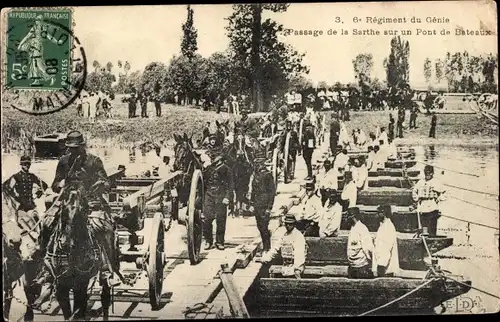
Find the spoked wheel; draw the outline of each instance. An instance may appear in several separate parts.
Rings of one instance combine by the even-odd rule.
[[[202,173],[198,168],[193,173],[191,184],[187,213],[187,238],[189,258],[192,266],[200,262],[200,253],[202,241],[202,217],[203,209],[204,189]]]
[[[278,147],[275,147],[273,151],[272,160],[272,173],[275,185],[277,188],[278,180],[278,175],[279,177],[278,170]]]
[[[154,216],[151,230],[152,234],[149,245],[149,257],[147,269],[149,284],[149,291],[150,303],[153,310],[159,309],[162,292],[162,287],[164,278],[163,273],[165,261],[164,238],[164,226],[163,215],[157,211]]]
[[[286,184],[290,182],[290,173],[289,165],[290,151],[291,132],[288,132],[286,135],[284,153],[284,165],[283,169],[284,175],[284,183]]]
[[[299,126],[299,141],[302,142],[303,130],[304,119],[300,119]]]

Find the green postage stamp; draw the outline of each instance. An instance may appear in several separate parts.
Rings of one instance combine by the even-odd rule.
[[[72,28],[72,11],[68,9],[11,9],[6,15],[6,36],[5,69],[4,80],[9,88],[16,89],[63,90],[68,90],[71,78]]]

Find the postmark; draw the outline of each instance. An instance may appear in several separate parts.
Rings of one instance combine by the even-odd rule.
[[[31,114],[40,115],[53,113],[68,107],[77,99],[84,86],[86,78],[86,59],[84,50],[79,41],[72,31],[72,11],[68,9],[35,9],[13,9],[6,12],[4,18],[6,28],[3,82],[4,82],[3,95],[7,97],[6,106]]]

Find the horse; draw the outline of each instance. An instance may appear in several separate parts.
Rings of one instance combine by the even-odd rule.
[[[52,283],[55,289],[55,297],[63,313],[64,319],[84,319],[87,308],[88,296],[87,290],[92,277],[96,276],[99,270],[100,256],[104,256],[92,236],[88,227],[88,210],[89,206],[85,189],[81,182],[74,182],[65,187],[57,199],[47,211],[42,221],[42,232],[41,236],[44,254],[45,273],[53,279]],[[110,287],[104,283],[101,298],[103,305],[104,317],[105,321],[108,316],[110,293]],[[73,310],[72,311],[69,295],[73,289],[74,301]]]
[[[32,321],[34,317],[34,313],[33,309],[36,298],[40,292],[40,288],[33,283],[41,267],[42,263],[38,243],[39,222],[35,224],[32,228],[21,226],[18,220],[18,204],[6,191],[2,191],[2,211],[3,261],[4,303],[3,307],[4,311],[4,321],[9,319],[12,296],[13,296],[14,282],[22,278],[25,293],[27,302],[26,309],[24,316],[24,321]]]
[[[251,146],[247,144],[247,139],[243,134],[239,133],[235,137],[234,141],[226,146],[223,153],[228,162],[228,166],[233,170],[233,177],[239,179],[235,181],[234,188],[236,204],[234,206],[234,211],[235,215],[239,215],[241,209],[244,203],[248,204],[247,194],[248,192],[250,179],[253,172],[254,156],[254,152]]]
[[[195,169],[203,169],[203,164],[201,160],[201,156],[194,150],[192,139],[188,137],[185,132],[183,136],[175,134],[173,135],[176,142],[174,149],[174,161],[172,169],[173,172],[178,171],[182,171],[183,173],[182,180],[180,180],[178,188],[179,194],[179,202],[182,207],[186,206],[189,198],[191,179],[193,173]]]

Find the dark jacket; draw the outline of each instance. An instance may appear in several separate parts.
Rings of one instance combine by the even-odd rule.
[[[104,181],[104,191],[108,192],[110,188],[110,185],[106,171],[100,158],[91,154],[86,153],[79,159],[75,165],[71,174],[69,172],[74,162],[69,154],[64,155],[59,161],[56,170],[55,178],[52,184],[52,190],[57,193],[62,189],[58,186],[63,179],[66,179],[66,186],[70,185],[72,182],[79,181],[83,182],[83,186],[88,194],[90,188],[99,180]],[[102,193],[96,192],[89,196],[89,200],[102,200]]]
[[[274,179],[270,171],[264,168],[254,173],[254,178],[252,184],[252,190],[251,201],[255,209],[262,209],[271,210],[273,206],[276,192],[276,188],[275,186]]]
[[[19,203],[19,210],[26,211],[32,210],[36,208],[33,198],[33,185],[36,184],[40,186],[44,191],[48,188],[47,184],[34,174],[29,172],[19,171],[19,172],[10,177],[4,184],[3,189]]]
[[[308,130],[307,130],[303,133],[302,144],[302,148],[305,149],[310,148],[308,144],[309,140],[312,139],[313,141],[313,145],[312,149],[315,149],[316,147],[316,139],[314,133],[314,131]]]
[[[218,160],[204,171],[203,176],[205,180],[205,198],[213,198],[220,202],[225,198],[232,201],[233,185],[233,180],[232,173],[231,169],[227,166],[223,160]]]

